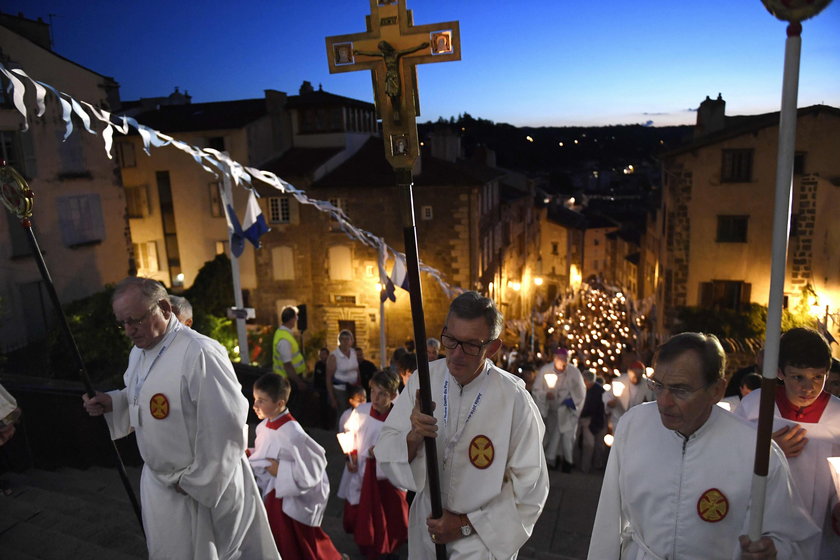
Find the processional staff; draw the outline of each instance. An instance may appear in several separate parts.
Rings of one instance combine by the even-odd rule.
[[[33,231],[31,219],[33,211],[34,194],[23,177],[4,161],[0,159],[0,198],[9,211],[18,218],[26,234],[31,250],[59,319],[59,323],[72,349],[78,370],[88,396],[93,398],[95,393],[85,365],[64,313],[54,285]],[[115,441],[111,438],[109,429],[103,415],[101,422],[109,441],[111,441],[115,462],[125,489],[142,529],[142,519],[139,501],[133,491]]]
[[[419,154],[416,119],[419,114],[419,99],[416,75],[416,64],[460,60],[460,35],[458,21],[414,26],[412,12],[406,9],[405,0],[370,0],[371,14],[366,17],[366,32],[327,37],[326,44],[330,73],[371,70],[377,110],[382,122],[386,158],[395,171],[396,183],[401,195],[401,208],[414,335],[418,347],[424,347],[426,339],[413,200],[413,169]],[[425,452],[433,519],[443,515],[436,446],[433,438],[425,438]],[[421,408],[424,414],[433,415],[428,358],[425,352],[417,352]],[[445,545],[435,544],[437,559],[446,559]]]
[[[785,276],[796,131],[798,86],[802,27],[800,22],[814,16],[827,6],[832,0],[761,0],[769,12],[779,19],[788,22],[781,101],[772,239],[771,274],[765,340],[765,348],[760,408],[758,422],[748,535],[753,542],[761,538],[773,421],[782,309]]]

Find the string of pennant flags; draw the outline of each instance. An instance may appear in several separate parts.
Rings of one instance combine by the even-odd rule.
[[[381,299],[395,300],[395,286],[407,289],[405,255],[389,246],[384,239],[354,225],[343,211],[330,202],[311,198],[306,193],[280,178],[274,173],[246,166],[230,158],[228,154],[211,148],[199,148],[139,123],[133,117],[117,115],[71,96],[46,83],[33,79],[21,68],[8,68],[0,62],[0,71],[9,81],[8,89],[14,106],[24,119],[23,133],[29,129],[29,111],[25,103],[26,81],[34,88],[36,117],[41,118],[46,112],[48,97],[59,100],[65,128],[64,141],[74,132],[73,114],[79,119],[85,131],[93,135],[101,134],[107,158],[113,159],[112,152],[114,132],[127,136],[132,128],[140,135],[145,153],[151,156],[151,148],[172,146],[188,154],[206,171],[216,176],[227,175],[235,185],[249,190],[249,198],[244,221],[240,224],[233,209],[232,201],[223,199],[231,237],[231,250],[235,244],[240,255],[246,239],[259,248],[259,236],[269,230],[256,202],[255,180],[268,185],[282,193],[293,196],[298,203],[312,206],[332,217],[347,236],[377,251],[379,278],[382,286]],[[440,271],[421,262],[420,270],[433,278],[450,299],[463,290],[447,283]],[[389,256],[394,260],[391,276],[386,273],[386,262]],[[95,128],[96,121],[105,126],[99,134]]]

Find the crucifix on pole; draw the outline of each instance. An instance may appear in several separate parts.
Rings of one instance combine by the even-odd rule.
[[[461,60],[459,25],[457,21],[414,26],[412,12],[406,9],[405,0],[370,0],[371,13],[366,18],[366,32],[326,37],[326,44],[330,73],[371,70],[377,112],[382,124],[386,159],[394,169],[401,198],[401,212],[403,219],[405,251],[415,343],[419,349],[425,347],[426,336],[419,269],[419,257],[414,216],[412,170],[419,155],[416,119],[420,112],[416,73],[416,64]],[[425,438],[425,455],[433,519],[443,515],[436,445],[433,438]],[[428,359],[426,352],[417,352],[421,408],[424,414],[433,415]],[[445,545],[435,544],[437,559],[446,559]]]

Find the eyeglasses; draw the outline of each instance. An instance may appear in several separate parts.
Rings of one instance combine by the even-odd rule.
[[[693,389],[677,386],[665,385],[654,379],[650,378],[645,378],[647,385],[657,398],[660,396],[663,391],[667,389],[668,391],[675,399],[683,401],[688,399],[696,392],[709,387],[709,385],[704,385],[700,387]]]
[[[454,350],[459,344],[464,354],[472,356],[479,356],[484,347],[491,341],[477,343],[464,341],[459,340],[449,335],[441,333],[441,346],[450,350]]]
[[[157,305],[156,303],[145,312],[141,317],[136,319],[130,318],[123,320],[116,320],[116,324],[118,328],[122,329],[126,329],[129,327],[137,327],[141,325],[148,317]]]

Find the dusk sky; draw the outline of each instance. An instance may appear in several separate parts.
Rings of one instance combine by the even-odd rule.
[[[598,0],[580,3],[566,0],[458,0],[454,2],[407,0],[416,24],[460,20],[462,61],[418,66],[422,122],[467,112],[473,116],[520,126],[551,126],[650,123],[656,126],[694,123],[696,106],[708,95],[725,97],[728,115],[779,111],[786,24],[769,14],[760,0]],[[2,0],[1,11],[52,21],[55,52],[119,82],[123,100],[169,95],[176,86],[189,91],[195,102],[263,97],[263,89],[276,89],[295,95],[303,79],[332,93],[369,101],[373,99],[369,71],[329,75],[324,37],[364,31],[369,0],[287,0],[240,2],[209,0],[194,2],[103,0]],[[803,22],[799,107],[822,103],[840,108],[840,2],[835,2],[815,18]],[[38,68],[24,68],[33,78],[38,79]]]

